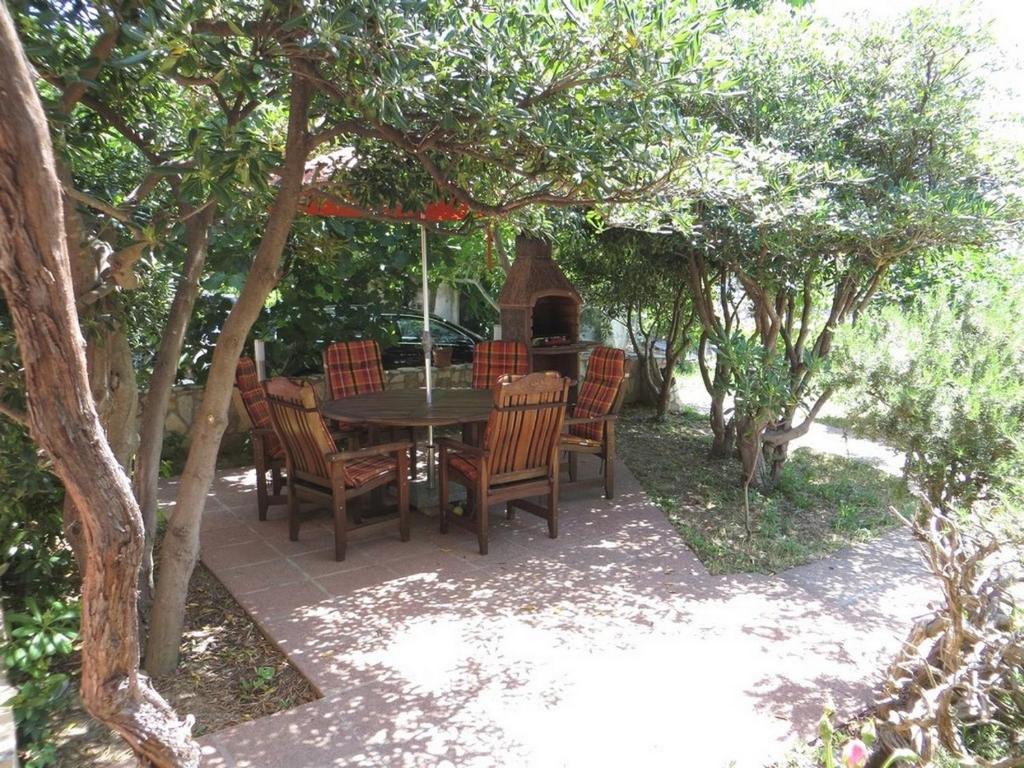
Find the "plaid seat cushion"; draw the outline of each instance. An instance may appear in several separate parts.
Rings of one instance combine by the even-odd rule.
[[[348,462],[344,465],[344,475],[346,486],[351,488],[358,487],[388,474],[397,472],[397,463],[395,459],[387,456],[373,456]]]
[[[323,357],[325,377],[327,382],[330,399],[338,399],[369,392],[383,391],[385,389],[380,350],[376,341],[370,340],[347,342],[337,342],[330,345],[325,349]]]
[[[255,429],[273,430],[268,404],[264,388],[259,380],[256,366],[251,357],[241,357],[236,368],[236,385],[238,389],[250,421]],[[272,459],[281,458],[284,454],[283,447],[275,434],[266,435],[265,442],[266,449]]]
[[[460,455],[450,455],[448,462],[450,468],[462,475],[468,480],[475,483],[479,476],[479,466],[474,459]]]
[[[477,344],[474,352],[472,385],[474,389],[491,389],[502,375],[525,375],[528,371],[528,350],[524,343],[516,341],[492,341]]]
[[[561,435],[559,443],[563,446],[575,446],[593,448],[599,448],[602,444],[600,439],[595,440],[570,433]]]
[[[592,418],[607,415],[613,406],[620,387],[625,376],[625,354],[623,350],[600,346],[595,348],[589,359],[585,379],[580,389],[579,396],[573,411],[573,418]],[[570,435],[597,441],[604,441],[604,422],[597,421],[588,423],[571,425],[569,429]]]

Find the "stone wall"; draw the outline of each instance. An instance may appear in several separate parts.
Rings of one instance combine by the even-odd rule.
[[[199,385],[181,385],[172,390],[165,428],[167,435],[187,436],[195,412],[198,408],[203,394],[203,387]],[[473,377],[471,363],[432,369],[433,383],[436,388],[469,388]],[[425,386],[425,373],[423,367],[409,367],[385,371],[387,389],[413,389]],[[237,391],[233,393],[232,405],[224,438],[229,443],[235,438],[244,435],[251,427]],[[637,360],[631,357],[627,361],[627,371],[631,374],[627,385],[626,403],[636,400],[637,382]],[[301,377],[313,383],[322,399],[327,397],[323,374]]]

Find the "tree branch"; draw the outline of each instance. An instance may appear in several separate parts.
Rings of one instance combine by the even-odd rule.
[[[0,401],[0,414],[23,427],[28,428],[29,426],[29,422],[27,413],[14,408]]]
[[[827,403],[834,391],[831,386],[823,391],[801,424],[795,427],[778,431],[767,429],[762,436],[762,441],[772,445],[777,445],[787,443],[806,434],[823,406]]]

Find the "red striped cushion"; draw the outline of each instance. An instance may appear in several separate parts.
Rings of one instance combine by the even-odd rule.
[[[347,487],[358,487],[388,474],[397,472],[397,463],[394,458],[386,456],[374,456],[347,462],[344,467],[344,479]]]
[[[384,390],[384,377],[379,346],[376,341],[370,340],[333,343],[326,348],[323,355],[325,375],[327,382],[330,399],[338,399],[364,393]]]
[[[525,375],[528,371],[528,350],[524,343],[516,341],[492,341],[477,344],[474,351],[472,388],[477,389],[491,389],[502,375]]]
[[[580,389],[578,399],[573,411],[573,416],[577,418],[591,418],[609,414],[625,376],[625,355],[624,350],[599,346],[594,349],[589,360],[584,381]],[[604,422],[599,422],[570,425],[570,434],[580,437],[602,442],[604,435]]]
[[[239,360],[236,369],[236,385],[238,389],[250,421],[255,429],[263,429],[272,430],[272,423],[264,389],[258,377],[256,365],[251,358],[242,356]],[[266,446],[271,458],[278,458],[283,456],[283,448],[276,435],[272,434],[266,437]]]

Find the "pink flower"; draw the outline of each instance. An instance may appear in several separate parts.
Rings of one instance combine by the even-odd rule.
[[[860,768],[866,764],[868,757],[868,749],[864,742],[858,739],[853,739],[845,744],[842,751],[842,764],[847,768]]]

